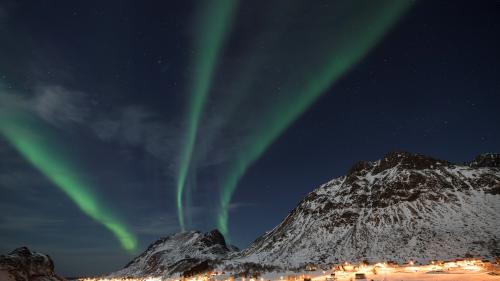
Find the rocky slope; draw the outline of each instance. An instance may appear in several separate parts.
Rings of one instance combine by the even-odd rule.
[[[359,162],[353,166],[346,176],[339,177],[321,186],[306,196],[290,214],[273,230],[259,238],[246,249],[233,257],[229,264],[250,262],[288,267],[299,267],[309,262],[327,264],[345,261],[370,261],[391,260],[404,263],[410,259],[425,261],[433,259],[449,259],[471,255],[488,258],[500,255],[500,154],[483,154],[467,165],[455,165],[448,162],[420,155],[403,152],[395,152],[387,155],[381,160],[374,162]]]
[[[64,281],[65,279],[56,275],[54,271],[54,264],[50,257],[47,255],[30,251],[27,247],[24,247],[16,249],[7,255],[0,255],[0,281]]]
[[[170,276],[182,274],[187,276],[210,269],[216,263],[233,251],[233,248],[226,245],[223,235],[218,230],[214,230],[204,234],[197,231],[182,232],[160,239],[149,246],[147,250],[128,264],[121,270],[110,275],[112,276],[127,276],[131,277],[150,276]]]

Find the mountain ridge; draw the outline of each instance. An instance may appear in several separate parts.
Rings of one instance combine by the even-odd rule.
[[[224,250],[215,255],[209,251],[204,254],[192,256],[179,252],[180,256],[167,258],[168,262],[164,264],[142,260],[142,269],[132,266],[137,258],[114,276],[132,275],[139,276],[144,273],[171,276],[175,274],[191,275],[195,272],[217,268],[221,270],[236,271],[250,267],[263,269],[270,268],[299,268],[311,263],[325,266],[346,261],[356,262],[390,260],[402,263],[411,260],[426,262],[436,259],[449,259],[476,256],[483,258],[500,257],[500,154],[489,153],[481,154],[468,163],[457,164],[423,155],[399,151],[387,153],[382,159],[375,161],[358,161],[348,171],[346,175],[335,178],[311,191],[275,228],[259,237],[244,250],[237,252],[227,246],[222,235],[217,231],[204,234],[197,232],[196,236],[216,237],[207,244],[210,249],[215,245]],[[166,242],[180,233],[155,242],[141,257],[150,257],[151,248],[164,247]],[[153,266],[144,271],[148,264]]]
[[[418,227],[410,225],[404,226],[406,217],[410,222],[424,219],[433,220],[433,209],[447,205],[448,209],[439,211],[442,215],[461,214],[455,203],[470,207],[476,200],[485,201],[478,198],[487,194],[495,197],[494,202],[486,202],[487,209],[483,210],[484,205],[477,210],[487,212],[489,226],[481,225],[482,229],[491,235],[493,241],[473,241],[477,243],[489,243],[494,245],[482,247],[482,250],[471,248],[472,253],[484,256],[498,255],[500,250],[498,228],[499,198],[496,196],[500,187],[500,171],[497,167],[499,157],[494,153],[485,158],[497,160],[488,162],[489,167],[474,165],[459,165],[418,154],[413,154],[406,152],[390,152],[380,160],[372,162],[360,161],[353,165],[347,174],[322,185],[307,195],[276,228],[259,238],[240,254],[239,260],[283,266],[299,267],[309,262],[322,263],[384,259],[389,259],[404,262],[403,258],[419,260],[426,260],[471,254],[469,250],[455,251],[448,249],[449,255],[428,252],[413,256],[408,253],[400,256],[393,253],[398,247],[385,246],[393,249],[372,249],[374,244],[380,244],[381,237],[373,237],[373,245],[367,245],[365,241],[374,233],[382,230],[377,228],[382,224],[400,226],[419,236],[435,235],[435,227],[425,226],[429,233],[420,233]],[[313,238],[303,232],[293,231],[304,227],[308,226],[310,232],[320,232],[328,237],[328,243],[324,243],[321,238]],[[399,234],[390,228],[385,230],[388,242]],[[299,236],[303,240],[316,241],[311,244],[297,242]],[[448,232],[458,234],[458,229],[447,229]],[[411,235],[406,235],[405,240],[411,241]],[[348,248],[357,249],[355,253],[349,252]],[[461,221],[468,221],[470,213]],[[431,237],[427,237],[428,241],[437,241]],[[333,237],[332,233],[338,234],[339,239]],[[295,222],[293,229],[287,227]],[[430,216],[421,216],[422,212]],[[467,223],[467,231],[471,230]],[[302,254],[304,258],[296,258]],[[485,249],[491,247],[491,252]],[[423,239],[416,239],[423,243]],[[463,210],[469,212],[475,210]],[[286,253],[286,247],[290,252]]]

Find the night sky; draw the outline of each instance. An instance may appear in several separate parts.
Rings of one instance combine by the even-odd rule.
[[[57,272],[67,276],[110,272],[123,266],[157,238],[179,231],[220,229],[231,243],[242,248],[279,223],[298,202],[317,186],[343,174],[358,160],[377,160],[389,151],[402,150],[425,154],[457,163],[467,162],[482,152],[500,152],[500,1],[292,1],[288,0],[266,1],[0,1],[0,6],[0,225],[0,253],[6,253],[21,245],[50,255],[55,261]]]

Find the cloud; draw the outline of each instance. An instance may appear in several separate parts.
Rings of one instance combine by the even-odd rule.
[[[97,121],[91,125],[92,128],[94,132],[97,136],[98,138],[104,141],[110,141],[115,140],[119,132],[121,124],[118,120],[114,120],[106,119],[105,120],[101,120]]]
[[[241,202],[233,202],[229,204],[229,210],[231,211],[235,211],[242,208],[248,207],[252,207],[256,205],[255,203]]]
[[[33,110],[44,120],[54,125],[59,126],[70,123],[82,123],[89,117],[90,109],[86,99],[86,94],[82,92],[70,90],[60,85],[52,85],[48,86],[38,86],[34,97],[31,101]]]
[[[6,112],[13,111],[23,111],[32,113],[48,123],[59,127],[65,125],[78,123],[82,123],[89,119],[91,110],[90,103],[88,100],[87,95],[83,92],[71,90],[61,85],[46,85],[42,86],[37,86],[35,92],[30,96],[23,95],[14,93],[4,92],[0,96],[0,108]]]
[[[143,149],[149,154],[158,159],[165,161],[171,166],[175,166],[180,137],[179,134],[180,130],[174,125],[165,122],[156,114],[140,106],[126,106],[104,118],[96,119],[90,126],[98,138],[104,141],[111,142],[117,142],[123,146],[139,147]]]
[[[78,133],[90,134],[101,141],[118,144],[117,148],[128,154],[133,149],[138,149],[164,163],[163,167],[169,177],[175,173],[178,159],[178,152],[183,131],[179,129],[177,123],[172,121],[165,121],[163,117],[143,106],[138,105],[116,106],[112,111],[99,108],[99,103],[92,98],[90,94],[77,90],[70,89],[64,86],[55,84],[51,85],[38,86],[31,95],[18,93],[5,92],[0,95],[0,112],[8,115],[17,111],[29,113],[52,125],[68,131],[77,124]]]
[[[0,96],[0,110],[3,108],[12,111],[20,110],[32,113],[48,123],[58,127],[68,127],[76,125],[87,126],[96,137],[102,141],[119,143],[123,146],[141,148],[149,154],[167,163],[170,168],[174,167],[176,162],[182,131],[178,129],[174,122],[167,123],[157,114],[142,106],[136,105],[121,106],[110,112],[104,111],[94,107],[95,102],[91,101],[87,93],[80,91],[69,89],[61,85],[45,85],[36,87],[34,94],[28,97],[18,94],[4,94]]]
[[[178,120],[165,121],[161,115],[141,105],[135,105],[117,106],[113,111],[106,111],[97,107],[97,102],[91,100],[91,95],[82,91],[72,89],[56,84],[36,86],[33,95],[27,97],[17,94],[8,94],[0,96],[0,108],[4,106],[9,109],[20,110],[31,112],[49,124],[67,129],[74,125],[86,126],[99,139],[106,142],[114,142],[120,144],[124,148],[141,148],[150,155],[166,163],[169,170],[174,173],[178,162],[179,152],[184,136],[185,126]],[[241,148],[241,139],[245,137],[243,132],[224,129],[226,121],[214,114],[209,114],[200,129],[197,142],[198,156],[193,164],[201,168],[219,165],[228,161],[235,151]]]

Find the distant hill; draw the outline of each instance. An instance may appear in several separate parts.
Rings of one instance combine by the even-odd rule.
[[[54,263],[48,255],[30,251],[27,247],[22,247],[16,249],[8,254],[0,256],[0,281],[65,281],[65,279],[57,275],[54,271]]]

